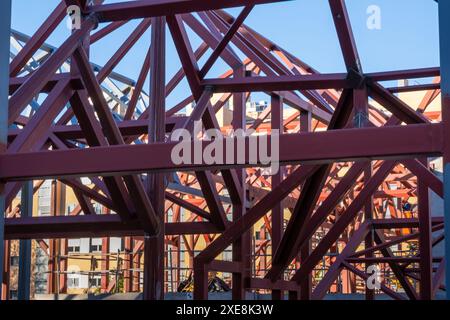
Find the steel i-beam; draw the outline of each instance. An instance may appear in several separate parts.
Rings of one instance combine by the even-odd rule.
[[[0,2],[0,70],[2,70],[0,77],[0,154],[4,153],[7,147],[8,127],[8,108],[9,86],[9,73],[5,71],[9,69],[10,47],[11,17],[11,0],[5,0]],[[3,289],[4,248],[4,223],[5,203],[4,184],[0,181],[0,283]],[[3,296],[3,290],[0,290],[0,300],[7,298]]]
[[[444,128],[444,136],[449,138],[450,132],[450,44],[446,37],[450,29],[450,1],[439,1],[439,20],[440,38],[441,80],[442,102],[442,120]],[[444,170],[444,201],[445,223],[445,247],[447,258],[450,251],[450,139],[445,139],[444,144],[443,160]],[[450,288],[450,259],[446,258],[446,288]],[[446,290],[447,299],[450,300],[450,290]]]

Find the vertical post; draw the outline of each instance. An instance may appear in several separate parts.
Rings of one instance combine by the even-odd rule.
[[[48,282],[48,294],[57,294],[61,292],[60,284],[65,284],[65,279],[61,275],[60,270],[61,272],[60,256],[63,248],[62,244],[64,239],[50,239],[49,251],[50,251],[49,269]],[[52,181],[51,204],[51,215],[56,217],[57,216],[64,216],[66,208],[66,190],[64,185],[59,181],[56,180]]]
[[[132,292],[132,280],[133,282],[132,275],[130,269],[132,269],[132,238],[130,237],[126,237],[125,240],[124,269],[124,292],[127,293]]]
[[[419,230],[420,234],[419,238],[420,260],[420,300],[431,300],[433,295],[432,280],[433,273],[432,250],[432,226],[429,202],[429,191],[428,186],[422,179],[418,179],[418,202]],[[428,160],[424,158],[423,163],[428,169]]]
[[[60,271],[61,261],[60,251],[59,249],[57,254],[56,261],[56,275],[55,280],[56,278],[55,285],[56,290],[55,295],[55,299],[58,300],[61,292],[60,287],[60,279],[61,269]],[[61,243],[62,242],[59,242],[59,246]]]
[[[115,275],[115,286],[114,291],[115,293],[119,293],[119,273],[122,268],[122,262],[120,249],[118,249],[117,254],[116,270]]]
[[[358,128],[367,127],[369,121],[368,98],[368,94],[367,89],[365,86],[362,88],[353,90],[353,127]]]
[[[19,263],[18,291],[18,300],[30,300],[31,257],[31,240],[20,240]],[[33,181],[28,181],[30,182],[26,182],[22,190],[21,207],[21,218],[26,217],[32,217],[33,199]]]
[[[251,275],[251,261],[250,257],[251,253],[251,232],[245,232],[239,240],[233,243],[232,247],[233,261],[241,262],[243,266],[242,272],[233,274],[232,283],[232,296],[233,300],[245,300],[245,278]],[[245,130],[246,126],[246,102],[244,93],[235,93],[233,96],[233,120],[232,125],[234,130],[243,129]],[[241,186],[242,198],[243,200],[241,204],[233,204],[233,221],[235,221],[244,215],[246,210],[246,189],[245,187],[246,173],[245,169],[237,169],[236,172]],[[234,77],[240,78],[246,76],[244,67],[234,69]]]
[[[300,284],[300,300],[310,300],[312,292],[312,274],[309,274]],[[312,132],[312,116],[311,112],[302,111],[300,114],[300,132],[304,133],[307,132]],[[300,252],[300,262],[302,263],[309,257],[311,250],[311,240],[308,240],[307,245],[303,246]],[[290,294],[290,296],[295,296],[295,293]]]
[[[305,278],[300,284],[300,290],[294,291],[289,291],[289,300],[310,300],[312,292],[312,272],[305,277]],[[300,111],[300,132],[304,133],[313,131],[312,124],[312,113],[307,111]],[[308,258],[311,252],[311,240],[308,241],[307,245],[303,246],[299,253],[297,257],[297,264],[296,268],[299,268],[298,261],[300,261],[300,266]]]
[[[136,271],[140,269],[140,254],[139,252],[135,252],[136,245],[134,245],[133,248],[133,255],[132,253],[133,259],[133,268],[136,270],[132,272],[133,280],[133,292],[139,292],[140,290],[140,272],[138,271]],[[136,241],[134,240],[133,240],[134,242]]]
[[[366,127],[369,123],[368,95],[367,88],[364,84],[363,88],[353,90],[353,126],[358,128]],[[365,204],[364,209],[364,217],[365,221],[369,221],[373,219],[373,197],[371,196]],[[372,163],[370,162],[367,166],[364,171],[364,183],[367,183],[371,179],[373,172]],[[365,249],[369,248],[373,246],[374,240],[373,232],[372,231],[368,233],[365,239]],[[366,300],[375,300],[375,291],[366,287],[365,290],[365,294]],[[372,258],[374,253],[369,253],[364,256],[367,258]],[[366,271],[369,266],[366,263]]]
[[[68,286],[67,285],[67,272],[66,272],[68,268],[68,239],[62,239],[61,241],[60,258],[59,268],[60,272],[59,279],[59,287],[60,293],[67,293]]]
[[[6,240],[2,243],[4,243],[4,247],[3,254],[4,252],[3,273],[3,282],[1,283],[2,287],[3,299],[5,300],[9,300],[10,296],[10,281],[11,279],[10,274],[11,266],[10,262],[11,256],[11,242],[10,240]]]
[[[444,137],[450,137],[450,43],[447,38],[450,28],[450,1],[439,1],[439,18],[440,40],[440,55],[441,83],[442,105],[442,121],[444,129]],[[446,287],[450,288],[450,261],[449,257],[450,247],[450,139],[444,139],[443,153],[444,175],[444,206],[445,238],[446,264],[445,270]],[[450,299],[450,289],[445,292],[449,301]]]
[[[194,278],[195,282],[194,289],[194,299],[197,300],[204,300],[208,299],[208,273],[207,266],[203,264],[200,264],[194,263],[193,269],[194,273]],[[234,287],[235,275],[235,274],[233,274],[233,285]],[[191,261],[193,261],[193,258],[191,258]]]
[[[164,300],[164,237],[165,187],[164,174],[148,174],[148,191],[152,205],[158,216],[160,225],[159,234],[152,238],[146,236],[144,248],[145,252],[144,273],[144,300]],[[166,67],[165,60],[166,34],[165,36],[166,24],[165,17],[154,17],[152,20],[150,83],[150,107],[148,143],[160,142],[165,140],[165,75]]]
[[[3,70],[0,74],[0,154],[5,153],[7,146],[8,124],[8,108],[9,86],[9,68],[10,46],[11,18],[11,0],[0,1],[0,70]],[[5,203],[4,184],[0,181],[0,284],[3,284],[4,260],[4,233]],[[2,294],[0,289],[0,300],[7,298]]]
[[[284,224],[283,209],[281,202],[273,207],[272,212],[272,257],[273,257],[281,241],[282,236],[284,229],[283,222]],[[271,126],[272,130],[279,130],[279,134],[282,134],[283,130],[283,99],[278,95],[273,95],[271,98]],[[278,186],[282,181],[282,169],[280,168],[279,172],[272,176],[272,190]],[[283,300],[284,292],[280,290],[272,290],[272,300]]]
[[[110,239],[106,237],[102,239],[102,260],[101,267],[102,265],[102,270],[107,271],[110,269]],[[108,272],[104,272],[101,276],[101,292],[103,293],[107,293],[109,284],[109,274]],[[104,208],[104,214],[107,214],[107,212]]]
[[[176,253],[176,264],[177,268],[176,273],[176,282],[177,288],[180,283],[181,281],[181,268],[183,267],[181,264],[181,244],[182,238],[180,237],[178,237],[178,247]]]
[[[370,197],[366,203],[364,209],[364,215],[365,221],[373,220],[373,197]],[[372,163],[370,162],[367,166],[364,171],[364,182],[366,183],[372,178],[373,170]],[[374,235],[372,227],[365,239],[365,249],[372,247],[374,243]],[[369,289],[366,285],[365,292],[366,300],[375,300],[375,292],[373,289]],[[373,253],[369,253],[364,257],[371,258],[373,257]],[[366,273],[367,271],[368,265],[366,265]]]

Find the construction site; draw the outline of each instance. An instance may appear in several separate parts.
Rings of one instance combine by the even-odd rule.
[[[31,10],[18,17],[11,13],[18,0],[0,0],[0,211],[0,266],[1,300],[449,300],[450,264],[446,254],[450,245],[450,43],[445,40],[450,31],[450,1],[413,0],[435,12],[436,36],[439,40],[440,64],[411,69],[366,71],[348,6],[360,0],[321,0],[320,8],[329,19],[339,50],[330,54],[344,61],[341,73],[322,72],[297,53],[284,48],[277,40],[252,27],[248,19],[260,6],[284,12],[305,7],[314,0],[120,0],[49,0],[41,12]],[[34,31],[16,29],[15,19],[36,19]],[[283,30],[292,41],[301,41],[302,30]],[[138,71],[127,72],[125,60]]]

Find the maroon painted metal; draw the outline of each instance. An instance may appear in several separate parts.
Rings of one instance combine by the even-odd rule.
[[[368,266],[378,264],[400,285],[403,294],[383,281],[379,290],[393,299],[433,299],[443,287],[445,258],[432,253],[445,236],[432,237],[444,227],[442,218],[432,216],[429,190],[444,198],[443,183],[431,169],[430,158],[448,154],[445,136],[449,120],[426,110],[440,93],[440,68],[364,73],[344,0],[328,0],[346,69],[343,73],[323,74],[246,25],[245,20],[257,5],[274,3],[283,8],[283,1],[275,0],[156,0],[140,0],[108,4],[98,1],[91,5],[86,1],[62,1],[10,63],[9,104],[8,124],[7,147],[0,155],[0,182],[6,184],[1,196],[6,198],[5,239],[37,239],[42,248],[47,245],[41,239],[52,239],[47,249],[56,254],[66,251],[65,239],[75,237],[103,237],[104,247],[108,245],[108,237],[126,237],[126,291],[140,291],[140,272],[144,275],[143,290],[145,299],[165,299],[165,273],[170,253],[165,254],[169,245],[179,247],[174,259],[179,262],[182,241],[192,260],[195,299],[207,299],[209,272],[230,272],[234,299],[244,299],[247,291],[270,292],[273,299],[282,299],[288,291],[290,299],[323,299],[328,292],[337,292],[341,278],[348,277],[354,286],[369,279]],[[216,129],[227,136],[227,129],[251,129],[270,132],[260,137],[269,143],[279,129],[279,172],[271,177],[264,169],[261,143],[254,149],[255,137],[244,138],[245,156],[242,163],[236,153],[230,158],[224,143],[222,161],[212,165],[204,160],[183,164],[174,164],[170,154],[178,142],[171,141],[177,128],[193,131],[195,121],[202,121],[204,129]],[[61,201],[52,209],[53,217],[20,217],[20,208],[13,208],[14,200],[24,181],[54,179],[72,189],[79,205],[66,215]],[[102,86],[150,27],[152,35],[136,82],[122,93],[128,102],[106,95]],[[82,5],[82,28],[75,31],[30,74],[26,65],[64,18],[66,7],[72,4]],[[113,36],[113,32],[134,19],[143,19],[102,67],[93,68],[90,62],[91,45]],[[166,82],[166,43],[171,36],[181,63],[181,69]],[[251,119],[246,109],[254,91],[270,95],[271,106]],[[382,81],[422,78],[436,77],[432,84],[385,88]],[[170,108],[166,107],[166,99],[184,79],[190,88],[181,102]],[[413,108],[393,93],[423,92],[424,96],[418,108]],[[390,249],[395,245],[401,247],[418,242],[418,249],[405,258]],[[36,111],[29,115],[24,112],[35,96],[42,93],[49,93]],[[65,287],[65,277],[49,276],[51,292]],[[394,202],[417,199],[417,208],[408,213]],[[119,285],[102,275],[102,292],[110,292]],[[231,121],[221,126],[217,116],[230,105]],[[210,77],[220,57],[229,71]],[[380,291],[351,288],[372,300]],[[193,32],[203,41],[195,51],[190,41],[189,32]],[[245,6],[236,18],[222,9]],[[150,76],[149,104],[145,106],[145,82]],[[201,152],[212,145],[212,141],[201,141]],[[56,72],[64,64],[70,64],[70,72]],[[233,253],[227,262],[223,254],[230,246]],[[295,110],[294,115],[285,115],[286,105]],[[102,215],[95,212],[94,203],[102,205]],[[92,185],[83,184],[81,177],[90,177]],[[192,113],[180,114],[189,105],[193,107]],[[226,141],[239,144],[238,138],[227,137]],[[252,149],[258,153],[257,159],[250,159]],[[109,258],[101,264],[106,268],[110,266]],[[97,31],[99,22],[109,22]],[[200,238],[205,244],[198,253]],[[417,289],[409,279],[419,282]],[[122,113],[113,110],[125,106]],[[54,260],[51,268],[60,268]],[[207,55],[203,66],[198,62]],[[135,271],[143,261],[142,271]]]

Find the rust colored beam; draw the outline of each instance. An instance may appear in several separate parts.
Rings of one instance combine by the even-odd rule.
[[[49,36],[56,28],[59,25],[66,15],[66,6],[64,1],[60,1],[58,5],[46,20],[25,45],[12,61],[10,65],[10,76],[13,77],[18,75],[22,69],[32,57],[35,52],[43,45]]]
[[[172,15],[192,12],[212,10],[221,8],[229,8],[242,6],[250,4],[260,4],[281,2],[287,0],[225,0],[209,2],[201,0],[160,0],[156,1],[150,0],[131,1],[119,3],[95,6],[91,6],[87,11],[87,15],[92,13],[98,16],[101,22],[112,21],[116,21]]]
[[[68,217],[68,216],[29,218],[13,218],[5,219],[5,239],[12,239],[16,240],[23,239],[36,239],[49,238],[53,239],[64,238],[82,238],[115,237],[135,236],[144,237],[145,231],[137,220],[124,223],[118,215],[87,215],[83,216]],[[184,223],[172,223],[166,224],[166,235],[216,234],[220,232],[215,226],[208,222],[202,223],[196,222],[190,223],[186,222]]]
[[[151,238],[152,234],[146,234],[144,241],[144,277],[143,292],[144,300],[164,300],[165,252],[165,204],[166,176],[161,173],[149,173],[147,177],[147,193],[151,201],[151,205],[154,209],[159,227],[158,233]],[[165,105],[166,92],[165,90],[166,68],[166,19],[162,17],[151,18],[152,28],[151,37],[150,70],[150,100],[148,125],[148,143],[160,143],[164,142],[166,137],[165,132]]]
[[[154,171],[212,170],[216,168],[224,169],[242,167],[254,167],[262,163],[258,157],[252,164],[248,156],[249,145],[246,139],[245,148],[245,161],[239,165],[236,157],[232,164],[227,164],[226,159],[221,159],[219,164],[214,165],[200,164],[184,164],[174,165],[171,159],[171,152],[177,143],[164,143],[148,145],[123,145],[75,150],[37,152],[29,153],[5,155],[0,156],[0,178],[4,180],[29,180],[41,177],[85,176]],[[442,128],[440,124],[427,124],[380,128],[348,129],[331,132],[307,133],[284,135],[280,137],[280,165],[303,163],[322,163],[351,160],[365,160],[369,157],[373,159],[406,158],[416,158],[422,156],[436,156],[440,155],[442,143]],[[127,163],[119,160],[127,153]],[[209,143],[203,141],[202,151]],[[159,155],[148,159],[148,154]],[[194,150],[193,143],[190,150]]]
[[[94,108],[99,116],[100,122],[110,145],[123,145],[124,141],[108,107],[95,75],[88,61],[88,58],[83,48],[78,48],[74,53],[74,58],[81,73],[86,87],[86,90],[93,101]],[[158,234],[158,221],[153,208],[145,192],[142,182],[138,176],[125,176],[124,180],[129,192],[131,198],[136,208],[136,213],[141,220],[145,229],[152,234]]]
[[[13,123],[35,95],[39,93],[45,85],[51,78],[62,64],[65,61],[69,58],[79,45],[79,39],[88,34],[95,26],[95,20],[91,18],[87,18],[84,22],[81,28],[75,32],[52,54],[50,58],[43,63],[40,68],[29,77],[25,83],[19,87],[11,97],[9,101],[9,124]]]

